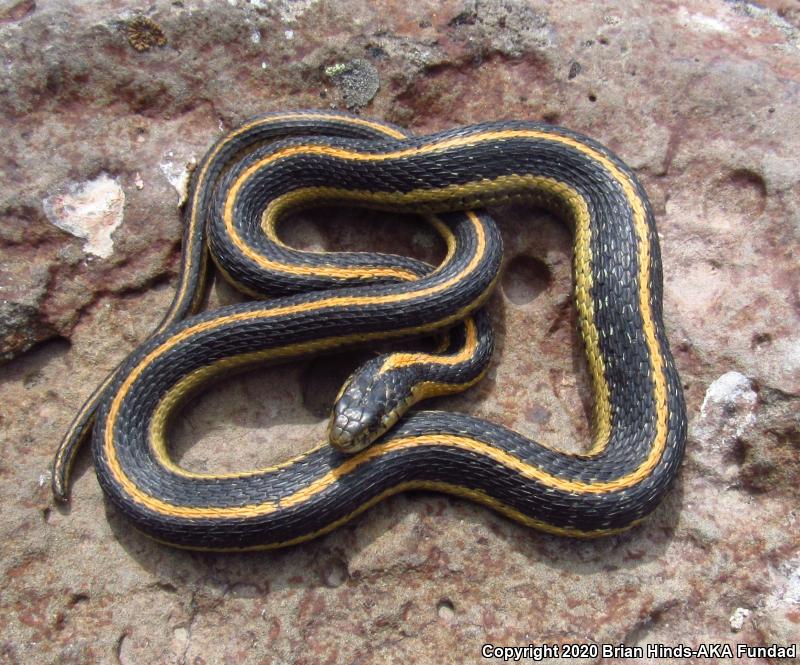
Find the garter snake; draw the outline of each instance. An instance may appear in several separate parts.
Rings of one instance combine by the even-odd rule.
[[[91,430],[94,465],[101,486],[114,505],[148,536],[179,547],[221,550],[271,548],[302,542],[334,529],[387,496],[409,489],[437,490],[478,501],[522,523],[552,533],[585,538],[616,533],[640,521],[658,505],[682,461],[686,429],[685,405],[662,322],[662,277],[658,239],[646,194],[631,170],[607,148],[573,131],[536,122],[495,122],[417,137],[390,125],[340,113],[301,111],[259,116],[218,140],[195,170],[186,212],[181,273],[175,298],[160,327],[97,390],[78,415],[59,449],[53,468],[53,493],[65,498],[71,460]],[[523,198],[555,210],[571,224],[574,237],[574,296],[591,379],[594,403],[592,447],[585,454],[562,453],[490,422],[460,414],[426,411],[400,416],[416,400],[469,386],[480,378],[492,347],[488,326],[479,309],[496,282],[502,251],[498,231],[482,207]],[[378,359],[352,379],[331,422],[330,435],[350,456],[325,442],[286,462],[266,468],[223,474],[190,473],[169,459],[167,425],[187,396],[220,373],[262,362],[276,362],[372,341],[425,334],[459,324],[450,347],[431,354],[396,353]],[[278,238],[277,225],[290,211],[329,203],[421,212],[445,240],[448,255],[435,270],[408,258],[372,253],[313,253],[289,248]],[[227,279],[246,293],[265,299],[199,314],[209,256]],[[350,437],[349,427],[365,413],[384,431],[371,446]],[[398,383],[405,391],[400,399],[386,397]]]

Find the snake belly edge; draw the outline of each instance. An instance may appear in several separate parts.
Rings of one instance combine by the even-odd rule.
[[[496,122],[416,138],[389,126],[343,114],[309,111],[261,116],[217,142],[197,170],[190,196],[182,275],[177,300],[198,302],[196,293],[205,253],[205,232],[214,262],[229,280],[250,293],[294,293],[186,317],[194,307],[178,312],[111,375],[94,407],[93,454],[98,481],[112,502],[146,535],[178,547],[220,550],[271,548],[298,543],[330,531],[387,496],[409,489],[432,489],[478,501],[522,523],[552,533],[586,538],[616,533],[639,521],[657,506],[681,465],[686,432],[685,405],[662,322],[662,276],[658,240],[649,203],[636,177],[624,163],[599,143],[563,128],[528,122]],[[475,209],[517,199],[528,199],[560,212],[574,230],[575,301],[590,372],[594,402],[592,447],[584,454],[562,453],[487,421],[460,414],[422,411],[407,415],[368,448],[347,456],[326,443],[283,463],[267,468],[223,474],[201,474],[182,469],[168,457],[167,424],[187,395],[218,374],[260,362],[275,362],[379,339],[414,336],[451,326],[477,312],[495,284],[502,250],[492,219]],[[433,271],[374,254],[298,252],[281,244],[275,228],[288,211],[332,202],[426,213],[449,246],[444,263]],[[436,380],[420,379],[418,398],[436,393]],[[480,347],[475,335],[467,335],[459,359]],[[437,359],[417,360],[420,370],[436,370]]]

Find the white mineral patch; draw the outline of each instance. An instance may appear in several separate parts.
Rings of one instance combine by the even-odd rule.
[[[740,607],[735,610],[731,616],[729,620],[730,625],[732,630],[736,632],[740,631],[743,626],[745,621],[750,614],[750,610]]]
[[[113,252],[113,241],[111,235],[122,224],[125,200],[124,192],[116,179],[102,172],[98,177],[91,181],[66,183],[60,191],[43,200],[43,208],[50,222],[59,228],[75,236],[85,240],[84,250],[95,256],[107,259]]]
[[[786,589],[783,595],[783,600],[788,603],[800,604],[800,566],[796,566],[790,574],[786,588]]]
[[[757,394],[752,389],[750,380],[745,376],[737,372],[732,371],[722,375],[708,387],[700,411],[701,418],[706,418],[712,411],[726,406],[735,407],[749,407],[744,410],[736,408],[738,420],[735,435],[740,436],[748,426],[755,422],[755,416],[752,410],[757,404]]]
[[[773,582],[773,591],[765,598],[764,605],[767,609],[772,609],[780,606],[793,605],[800,605],[800,561],[794,560],[786,561],[771,571]]]
[[[725,22],[717,18],[700,13],[691,13],[684,7],[680,7],[677,14],[678,20],[682,25],[699,32],[715,32],[730,33],[731,29]]]
[[[695,458],[732,482],[736,477],[740,470],[734,456],[730,455],[737,440],[744,436],[756,422],[757,404],[758,397],[747,377],[737,372],[727,372],[711,383],[708,387],[700,410],[700,414],[693,424],[694,435],[700,445],[694,451]]]
[[[281,19],[285,23],[290,23],[296,21],[317,4],[319,0],[284,0],[277,2],[270,3],[276,8]],[[257,6],[270,4],[262,1],[254,0],[253,4]]]
[[[789,338],[782,338],[776,341],[774,345],[775,351],[778,356],[783,358],[784,366],[787,370],[794,372],[800,371],[800,337],[793,337]]]
[[[191,157],[188,163],[175,158],[174,153],[170,151],[166,154],[164,159],[159,165],[160,170],[169,182],[178,193],[178,207],[182,206],[188,198],[188,191],[191,172],[191,168],[196,162],[196,157]]]

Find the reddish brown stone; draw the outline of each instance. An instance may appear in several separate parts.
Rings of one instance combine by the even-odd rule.
[[[800,59],[796,2],[679,2],[534,3],[521,0],[448,0],[438,3],[350,0],[153,1],[146,12],[167,42],[139,52],[127,41],[137,2],[0,2],[0,171],[0,357],[13,358],[0,369],[0,483],[3,592],[0,596],[0,659],[10,662],[318,663],[480,662],[480,646],[540,643],[787,644],[798,641],[800,544],[796,536],[800,447],[800,271],[797,260],[800,221]],[[666,324],[684,383],[690,420],[687,461],[672,493],[646,524],[622,536],[591,543],[546,537],[464,501],[423,493],[394,497],[327,537],[287,551],[254,555],[215,556],[171,551],[142,538],[103,500],[85,453],[79,458],[71,507],[50,505],[46,485],[51,456],[77,407],[104,375],[149,333],[170,300],[178,263],[181,177],[220,133],[256,113],[282,108],[352,106],[420,132],[500,118],[547,120],[587,133],[611,147],[636,169],[651,195],[662,240]],[[590,392],[569,296],[571,241],[563,225],[536,210],[513,206],[495,211],[506,242],[506,273],[490,303],[499,345],[487,380],[463,396],[438,400],[435,407],[480,415],[567,450],[582,450],[589,441]],[[284,459],[320,440],[331,399],[360,354],[259,371],[221,383],[202,396],[173,430],[175,455],[191,468],[224,470]],[[442,255],[434,236],[413,221],[399,242],[396,217],[344,212],[305,215],[285,234],[293,244],[310,248],[399,249],[433,262]],[[85,241],[50,223],[44,201],[106,175],[124,191],[124,213],[107,258],[86,253]],[[227,287],[216,286],[211,305],[237,299]]]

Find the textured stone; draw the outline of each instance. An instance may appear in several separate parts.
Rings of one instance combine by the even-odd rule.
[[[0,484],[3,591],[0,595],[0,661],[14,663],[287,663],[480,662],[480,646],[540,643],[791,644],[800,633],[800,551],[796,516],[800,467],[800,271],[796,257],[800,230],[800,43],[796,2],[635,2],[576,3],[452,0],[436,3],[351,0],[154,1],[146,7],[121,0],[0,1],[0,171],[0,356],[9,360],[0,370]],[[591,135],[614,149],[637,170],[653,201],[662,242],[666,324],[685,387],[690,420],[687,460],[672,493],[646,524],[618,537],[587,543],[544,536],[466,502],[424,492],[392,498],[319,541],[276,553],[222,556],[177,552],[143,539],[102,498],[86,453],[78,459],[72,505],[53,506],[47,480],[52,452],[80,403],[125,354],[145,339],[170,301],[178,263],[181,222],[176,202],[184,197],[188,172],[215,138],[251,115],[271,109],[352,106],[421,133],[500,117],[553,121]],[[463,396],[437,400],[434,407],[477,414],[569,451],[588,444],[590,395],[570,298],[571,239],[563,224],[524,205],[495,210],[506,244],[505,274],[489,304],[499,343],[488,378]],[[337,387],[368,351],[255,371],[218,384],[196,400],[172,430],[173,454],[190,469],[229,470],[282,460],[319,441]],[[435,263],[443,254],[436,237],[413,217],[324,210],[298,216],[282,233],[295,247],[397,250]],[[107,256],[94,256],[83,237],[54,226],[43,202],[105,177],[124,193],[124,207]],[[131,26],[147,26],[154,41],[141,52],[130,42]],[[240,299],[227,285],[214,286],[210,306]]]
[[[345,106],[350,109],[365,107],[374,97],[380,86],[379,74],[374,65],[368,61],[361,59],[356,59],[347,63],[337,63],[326,68],[325,73],[334,83],[339,90]]]

